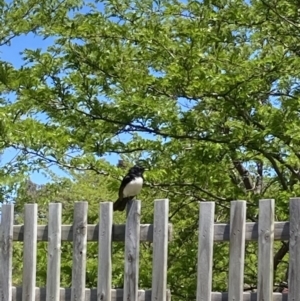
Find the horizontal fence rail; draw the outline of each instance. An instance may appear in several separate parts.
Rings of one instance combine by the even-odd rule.
[[[275,222],[274,225],[274,240],[279,241],[285,241],[289,240],[290,224],[289,222]],[[219,242],[226,241],[230,241],[230,224],[219,223],[214,225],[214,241]],[[258,222],[247,222],[245,228],[245,241],[258,241]]]
[[[230,223],[214,223],[214,235],[213,239],[215,242],[230,241]],[[274,223],[274,240],[279,241],[285,241],[289,240],[290,222],[281,222],[279,221]],[[258,222],[247,222],[245,232],[245,241],[258,241]],[[153,242],[153,224],[140,224],[140,242]],[[112,225],[112,241],[125,241],[125,225]],[[61,241],[73,241],[73,225],[61,225]],[[98,241],[99,230],[98,225],[87,224],[87,241]],[[13,225],[13,241],[24,241],[24,225]],[[48,225],[37,225],[37,241],[48,241]],[[172,231],[173,227],[171,223],[168,226],[168,233],[169,241],[172,241]]]
[[[153,224],[140,224],[140,242],[153,242]],[[114,224],[112,227],[112,241],[125,241],[125,231],[126,225],[120,224]],[[99,225],[87,224],[87,241],[98,241],[99,233]],[[73,241],[73,225],[61,225],[61,241]],[[24,225],[13,225],[13,241],[24,241]],[[48,225],[37,225],[37,241],[48,241]],[[172,228],[173,230],[172,224],[168,224],[168,238],[170,242],[172,239]]]

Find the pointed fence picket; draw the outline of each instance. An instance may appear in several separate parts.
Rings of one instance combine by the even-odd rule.
[[[167,263],[168,243],[171,239],[172,227],[168,222],[169,200],[156,200],[154,207],[154,224],[140,224],[141,205],[140,201],[132,201],[127,208],[126,224],[122,225],[113,224],[112,202],[99,203],[99,225],[87,225],[88,202],[79,202],[74,204],[74,219],[72,225],[61,225],[62,205],[54,203],[49,204],[49,225],[37,225],[37,204],[25,204],[24,225],[13,225],[14,207],[11,203],[2,205],[0,232],[0,301],[101,301],[171,301],[170,292],[167,288]],[[274,222],[275,203],[273,199],[259,200],[259,222],[246,222],[246,201],[232,201],[230,209],[230,223],[214,223],[215,202],[201,202],[199,210],[197,286],[196,301],[242,301],[267,300],[279,301],[298,300],[300,293],[300,198],[291,198],[290,203],[290,221]],[[273,292],[273,246],[275,240],[289,240],[289,294]],[[229,241],[230,248],[229,259],[228,292],[212,292],[213,262],[213,242]],[[256,292],[244,292],[244,262],[246,241],[258,241],[258,259],[257,268],[258,280]],[[139,264],[139,244],[144,241],[153,242],[152,281],[152,290],[138,290]],[[124,289],[115,289],[111,288],[112,278],[112,267],[111,248],[114,241],[125,241]],[[87,245],[88,241],[98,241],[98,277],[97,288],[85,289],[86,257]],[[64,241],[73,241],[72,284],[70,288],[60,288],[61,243]],[[48,259],[46,288],[35,287],[37,241],[48,241]],[[13,241],[24,241],[23,283],[21,287],[12,287],[12,261]]]

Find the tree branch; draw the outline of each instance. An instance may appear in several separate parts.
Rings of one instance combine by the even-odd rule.
[[[238,160],[231,159],[234,165],[234,166],[238,172],[241,177],[245,187],[247,191],[253,190],[253,186],[250,174],[248,170],[243,166],[242,161]]]
[[[232,201],[230,200],[232,199],[228,198],[219,197],[208,191],[204,189],[193,183],[177,183],[173,182],[175,183],[159,183],[161,184],[148,183],[147,187],[148,186],[153,187],[169,187],[173,186],[184,187],[193,187],[198,190],[206,194],[210,197],[219,201],[223,201],[221,202],[228,201]]]
[[[282,261],[282,260],[289,250],[289,243],[287,242],[281,242],[283,243],[281,247],[276,253],[274,257],[274,272],[276,272],[278,266]]]

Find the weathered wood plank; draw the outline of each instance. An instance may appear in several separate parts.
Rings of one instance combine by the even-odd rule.
[[[4,301],[11,300],[12,296],[11,292],[12,282],[12,261],[13,241],[12,243],[13,235],[14,209],[14,204],[3,204],[2,209],[0,229],[0,289],[0,301]]]
[[[274,240],[287,241],[289,240],[289,222],[274,222]],[[230,234],[228,229],[230,228],[229,224],[221,223],[216,223],[214,226],[214,241],[229,241]],[[246,223],[245,238],[246,241],[258,241],[258,223],[248,222]],[[153,242],[153,224],[140,224],[140,241],[145,242],[143,241]],[[118,225],[114,224],[112,232],[112,241],[124,241],[125,237],[125,225]],[[99,225],[87,225],[87,241],[98,241],[99,231]],[[72,241],[73,237],[73,229],[72,225],[62,225],[62,234],[61,241]],[[24,225],[14,225],[13,232],[13,241],[24,241]],[[48,241],[48,225],[38,225],[37,234],[37,241]],[[169,224],[168,233],[169,241],[173,240],[172,239],[172,224]]]
[[[211,301],[233,301],[228,299],[228,292],[211,292]],[[97,289],[85,289],[85,297],[82,301],[97,301]],[[71,301],[71,288],[60,288],[60,301]],[[138,290],[138,301],[151,301],[151,290]],[[22,301],[22,287],[12,287],[12,301]],[[112,301],[123,301],[123,289],[112,289],[111,293],[112,297]],[[46,288],[36,288],[36,295],[37,297],[35,301],[46,301]],[[257,293],[248,292],[244,292],[242,301],[257,301]],[[273,301],[288,301],[288,294],[284,293],[273,293]],[[166,295],[167,297],[167,301],[171,301],[170,295],[170,291],[168,290]]]
[[[98,301],[111,301],[111,283],[112,271],[111,254],[112,234],[113,212],[113,206],[112,202],[106,202],[104,203],[100,203],[99,210],[100,221],[99,226],[99,235],[98,266],[98,281],[97,285],[98,291]]]
[[[275,222],[274,225],[274,240],[287,241],[289,240],[289,222]],[[214,241],[229,241],[230,234],[229,229],[230,228],[229,224],[220,223],[214,225]],[[255,222],[247,222],[246,224],[245,235],[245,240],[248,241],[258,241],[258,222],[254,223]]]
[[[243,298],[234,300],[228,298],[228,293],[226,292],[213,292],[212,295],[211,301],[257,301],[260,299],[257,299],[257,293],[251,292],[244,292],[243,294]],[[279,293],[273,293],[273,295],[271,299],[265,299],[265,301],[288,301],[288,294],[284,293],[285,294]]]
[[[153,224],[140,224],[140,241],[144,241],[153,242]],[[112,230],[112,241],[125,241],[125,225],[120,225],[114,224]],[[61,230],[61,241],[73,241],[73,225],[62,225]],[[99,225],[93,225],[89,224],[91,225],[87,225],[87,241],[98,241],[99,233]],[[48,225],[38,225],[37,230],[37,241],[48,241]],[[13,228],[13,241],[24,241],[24,225],[15,225]],[[169,224],[168,229],[168,234],[169,242],[172,238],[172,224]]]
[[[141,203],[138,199],[127,203],[127,216],[125,236],[125,253],[124,276],[124,292],[123,301],[138,301],[138,289],[139,267],[139,248],[140,240],[139,242],[140,234],[140,223]]]
[[[154,205],[154,228],[153,253],[152,276],[152,301],[166,301],[167,275],[167,268],[168,246],[168,223],[169,203],[169,199],[164,199],[160,200],[155,200]]]
[[[300,198],[290,198],[290,229],[289,252],[289,281],[288,279],[289,287],[289,300],[299,300],[300,292],[300,284],[299,286],[300,280],[300,239],[299,241],[300,233]]]
[[[73,226],[75,231],[73,231],[73,257],[72,278],[71,301],[82,301],[85,296],[86,265],[86,259],[87,237],[87,220],[88,206],[88,202],[75,202],[74,209]]]
[[[273,199],[259,200],[259,218],[258,231],[259,235],[258,244],[258,289],[258,300],[271,300],[273,292],[273,252],[274,230],[274,210],[275,204]]]
[[[85,289],[85,297],[80,301],[97,301],[97,289]],[[60,288],[60,301],[71,301],[71,288]],[[151,301],[151,290],[138,290],[138,301]],[[12,287],[12,301],[22,301],[22,287]],[[112,301],[123,301],[123,289],[112,289],[111,291]],[[46,288],[36,288],[36,301],[46,301]],[[171,301],[170,293],[169,289],[166,293],[167,298],[166,301]]]
[[[22,301],[34,301],[35,299],[36,270],[36,263],[37,241],[36,237],[37,235],[37,208],[38,210],[37,204],[25,204],[24,222],[25,226],[24,231],[23,261],[23,290]]]
[[[47,284],[46,301],[59,301],[60,293],[60,282],[61,244],[61,225],[62,207],[62,203],[49,203],[49,220],[48,243],[48,253],[47,276]]]
[[[215,202],[200,202],[199,222],[198,245],[198,259],[197,282],[197,301],[211,301],[212,276],[213,254],[214,220],[215,206]]]
[[[246,210],[246,201],[232,201],[230,211],[230,247],[229,270],[229,281],[228,290],[229,300],[242,300],[243,296],[244,265],[245,243],[245,232]]]

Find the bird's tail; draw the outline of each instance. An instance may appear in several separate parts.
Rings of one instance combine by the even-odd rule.
[[[113,205],[113,211],[124,211],[126,207],[127,202],[133,199],[135,197],[126,197],[124,198],[118,198],[118,199]]]

